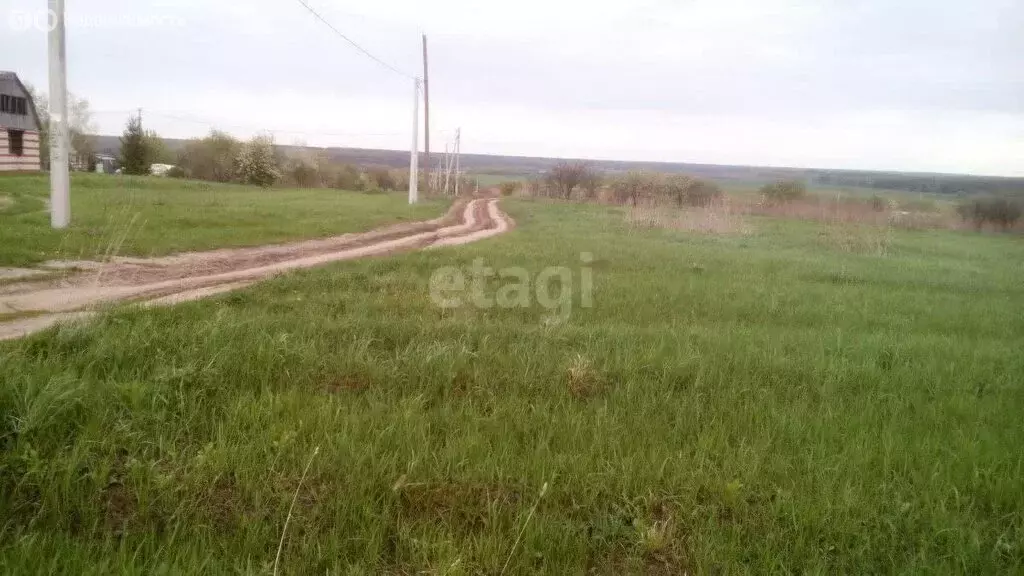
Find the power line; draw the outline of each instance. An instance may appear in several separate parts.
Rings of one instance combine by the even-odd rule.
[[[412,79],[415,77],[403,72],[374,55],[344,34],[322,16],[304,0],[296,0],[301,4],[312,14],[340,37],[366,56],[399,75]]]
[[[189,117],[166,113],[150,111],[150,114],[168,119],[192,123],[209,126],[212,128],[222,128],[242,130],[250,130],[274,133],[293,134],[299,134],[323,136],[397,136],[403,134],[399,132],[378,133],[334,132],[262,128],[256,128],[252,126],[234,125],[211,121],[194,116]]]
[[[405,134],[401,132],[333,132],[309,130],[298,130],[258,128],[250,125],[230,124],[202,118],[194,115],[162,112],[146,108],[147,113],[152,116],[204,126],[214,129],[230,129],[248,131],[319,136],[336,136],[340,137],[359,136],[399,136]],[[134,113],[133,111],[109,110],[91,112],[95,115],[129,115]]]

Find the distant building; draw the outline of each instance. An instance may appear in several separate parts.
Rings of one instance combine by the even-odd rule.
[[[95,172],[113,174],[118,170],[119,166],[118,158],[110,154],[97,154],[94,156]]]
[[[150,174],[157,176],[166,176],[169,171],[175,167],[174,165],[166,164],[161,164],[152,164],[150,168]]]
[[[31,97],[24,85],[13,72],[0,71],[0,171],[41,171],[40,150],[40,122]]]

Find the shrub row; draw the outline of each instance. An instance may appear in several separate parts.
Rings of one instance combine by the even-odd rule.
[[[176,167],[168,172],[168,176],[220,182],[235,182],[268,187],[274,185],[308,188],[331,188],[358,191],[393,191],[408,189],[408,175],[406,171],[380,166],[360,167],[335,161],[322,151],[303,150],[286,152],[274,145],[273,139],[268,136],[257,136],[244,143],[223,132],[212,131],[207,137],[189,140],[178,156]]]
[[[963,220],[970,222],[979,230],[988,225],[1005,230],[1012,228],[1020,219],[1024,211],[1021,201],[1002,197],[975,198],[958,205],[958,212]]]
[[[631,171],[624,174],[609,176],[598,172],[585,162],[560,162],[541,177],[530,180],[526,186],[526,192],[531,195],[564,198],[595,199],[602,196],[616,203],[636,205],[649,202],[667,202],[682,206],[706,206],[724,197],[724,191],[714,182],[683,174],[665,174],[643,171]],[[516,189],[512,186],[503,189],[503,193],[511,193]]]

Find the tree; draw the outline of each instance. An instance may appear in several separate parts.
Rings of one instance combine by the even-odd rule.
[[[805,182],[801,180],[789,180],[776,182],[763,186],[760,190],[763,200],[768,204],[784,204],[804,198],[807,194],[807,188]]]
[[[598,192],[603,184],[604,179],[602,174],[596,170],[588,166],[581,178],[579,185],[586,199],[592,200],[597,197]]]
[[[620,203],[629,203],[636,206],[642,198],[648,198],[654,195],[661,187],[658,175],[634,170],[614,180],[611,187],[616,201]]]
[[[976,229],[981,230],[987,224],[1000,227],[1005,231],[1013,227],[1021,217],[1024,210],[1020,204],[1006,198],[998,197],[986,198],[975,199],[960,205],[957,209],[963,219],[972,221]]]
[[[201,139],[193,139],[187,142],[178,156],[178,164],[189,178],[219,182],[229,182],[235,179],[238,175],[236,163],[242,150],[242,143],[226,133],[213,130],[209,135]]]
[[[546,175],[546,179],[559,197],[563,199],[570,199],[573,191],[583,180],[588,170],[588,166],[586,162],[579,161],[567,162],[563,160],[550,169]]]
[[[50,164],[50,154],[49,119],[48,100],[46,94],[38,91],[31,84],[26,84],[25,87],[34,104],[38,117],[40,125],[39,138],[41,166],[45,170],[49,170]]]
[[[142,128],[141,118],[137,116],[130,116],[121,139],[120,161],[123,173],[133,175],[144,175],[150,173],[150,153],[147,145],[146,136]]]
[[[96,126],[92,122],[92,116],[90,104],[86,99],[69,94],[68,101],[68,122],[69,138],[73,165],[76,169],[92,171],[95,166],[95,140],[93,134],[96,130]]]
[[[510,196],[519,190],[522,184],[518,181],[507,181],[499,184],[499,191],[502,196]]]
[[[273,185],[280,176],[275,160],[273,140],[270,136],[262,135],[254,137],[243,146],[237,161],[239,179],[244,183],[266,187]]]
[[[365,172],[371,190],[382,191],[392,191],[397,189],[391,172],[387,167],[379,166],[370,166]]]
[[[355,191],[361,191],[364,186],[361,173],[357,167],[349,164],[344,164],[337,166],[331,182],[331,187],[342,190]]]
[[[679,207],[685,206],[706,207],[723,196],[723,191],[717,184],[687,175],[679,174],[673,174],[664,179],[663,186],[663,193],[670,198]]]
[[[316,167],[302,159],[296,159],[291,161],[287,170],[288,174],[295,185],[302,188],[311,188],[318,187],[320,183],[319,174]]]
[[[69,92],[68,97],[68,123],[69,141],[71,149],[71,162],[76,168],[92,170],[94,162],[94,138],[95,126],[92,122],[92,116],[90,104],[85,98],[80,98]],[[50,118],[48,98],[46,94],[38,91],[31,85],[25,86],[34,104],[40,123],[40,156],[43,168],[48,170],[50,158],[50,134],[49,130]]]
[[[169,148],[164,140],[153,130],[145,130],[145,141],[151,163],[164,164],[175,164],[177,160],[176,156]]]

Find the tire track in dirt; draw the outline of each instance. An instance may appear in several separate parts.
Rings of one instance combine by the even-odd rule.
[[[426,248],[458,245],[476,241],[503,233],[515,223],[499,210],[496,199],[480,198],[455,204],[446,216],[435,220],[392,226],[360,234],[350,234],[327,239],[253,248],[228,249],[186,254],[148,260],[125,258],[101,265],[85,273],[75,274],[57,281],[16,283],[0,287],[0,314],[26,316],[0,323],[0,340],[17,338],[46,328],[60,321],[91,316],[99,306],[132,300],[147,305],[166,305],[203,298],[241,288],[286,272],[320,266],[328,263]]]

